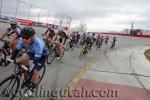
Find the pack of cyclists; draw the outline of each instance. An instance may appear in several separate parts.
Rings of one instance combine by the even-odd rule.
[[[76,31],[72,32],[69,36],[64,32],[64,28],[60,26],[57,31],[56,33],[52,27],[48,27],[45,33],[41,35],[44,37],[42,38],[36,37],[36,33],[33,27],[26,27],[20,28],[17,23],[14,19],[11,19],[9,23],[10,25],[11,26],[7,28],[6,32],[4,32],[0,38],[0,40],[2,40],[7,36],[12,36],[11,41],[10,47],[12,50],[10,59],[7,60],[11,61],[15,61],[17,55],[22,48],[24,48],[26,49],[26,53],[24,53],[20,59],[20,62],[28,68],[32,67],[31,66],[29,62],[32,60],[34,65],[33,73],[32,78],[32,82],[33,86],[31,90],[29,90],[30,94],[32,93],[32,89],[35,88],[35,87],[40,76],[39,75],[39,71],[41,70],[42,66],[45,66],[46,58],[48,56],[49,52],[49,43],[53,43],[56,44],[57,47],[59,52],[63,51],[68,38],[69,39],[70,39],[72,44],[76,44],[86,46],[89,48],[86,50],[90,51],[94,45],[98,45],[102,46],[104,42],[107,45],[110,39],[108,35],[106,37],[102,36],[99,34],[89,32],[80,34],[78,31]],[[112,49],[115,45],[117,40],[116,37],[113,37],[113,41],[111,47]],[[59,53],[55,55],[57,56],[58,60],[60,57]],[[24,75],[23,76],[22,74],[21,79],[24,79]],[[71,49],[73,45],[70,45]]]

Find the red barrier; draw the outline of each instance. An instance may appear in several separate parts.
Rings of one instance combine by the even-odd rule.
[[[150,38],[150,35],[133,35],[120,33],[102,33],[98,32],[98,34],[102,34],[113,35],[126,36],[137,37],[146,38]]]
[[[31,26],[33,26],[33,21],[29,20],[22,19],[16,18],[14,18],[16,21],[22,25]]]

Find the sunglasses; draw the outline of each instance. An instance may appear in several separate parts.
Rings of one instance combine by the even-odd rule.
[[[25,40],[29,40],[31,38],[22,38]]]

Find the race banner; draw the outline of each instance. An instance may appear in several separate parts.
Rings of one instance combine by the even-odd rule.
[[[59,25],[52,24],[39,22],[37,21],[33,21],[19,18],[14,18],[7,16],[2,16],[1,14],[0,18],[0,22],[7,23],[8,23],[10,19],[15,19],[18,23],[18,24],[27,26],[31,26],[40,27],[49,28],[58,29]],[[68,30],[68,27],[64,27],[64,30]]]
[[[33,26],[33,21],[29,20],[22,19],[18,18],[14,18],[20,25],[31,26]]]
[[[47,22],[46,27],[49,28],[53,28],[54,26],[54,24],[48,24]]]

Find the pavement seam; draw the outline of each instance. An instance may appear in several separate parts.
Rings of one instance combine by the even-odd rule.
[[[126,73],[118,72],[108,71],[102,70],[90,69],[92,71],[100,72],[104,73],[108,73],[119,74],[127,75],[136,76],[134,75],[138,76],[145,77],[150,77],[150,76],[142,75],[143,74],[131,73]]]
[[[142,86],[143,90],[147,93],[148,97],[150,96],[150,92],[149,91],[145,86],[137,75],[133,66],[133,63],[132,58],[134,53],[135,55],[135,51],[133,49],[130,56],[130,66],[133,70],[133,72],[134,76],[138,83]]]

